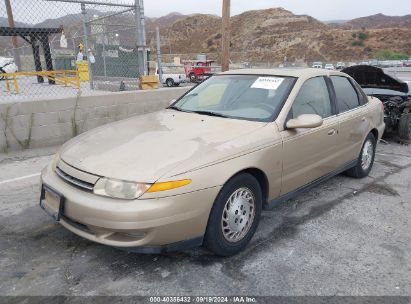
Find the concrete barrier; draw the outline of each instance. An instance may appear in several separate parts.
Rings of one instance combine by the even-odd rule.
[[[9,151],[58,145],[81,133],[105,124],[130,117],[156,111],[167,107],[171,100],[177,98],[187,91],[189,87],[162,89],[146,91],[120,92],[97,96],[84,96],[79,95],[75,97],[52,100],[42,100],[26,102],[12,102],[0,104],[0,153],[5,153]]]

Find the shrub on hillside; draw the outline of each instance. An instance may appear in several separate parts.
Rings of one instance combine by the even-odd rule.
[[[405,60],[409,58],[409,55],[408,55],[404,53],[396,52],[389,50],[381,50],[376,52],[375,53],[375,57],[379,60]]]
[[[362,41],[352,41],[351,45],[354,46],[364,46],[364,42]]]

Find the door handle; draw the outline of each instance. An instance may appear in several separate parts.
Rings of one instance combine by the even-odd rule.
[[[329,130],[327,134],[331,136],[335,134],[336,132],[336,130],[334,129],[330,129],[332,130]]]

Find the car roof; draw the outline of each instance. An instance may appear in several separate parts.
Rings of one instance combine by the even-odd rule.
[[[347,77],[349,75],[336,71],[332,71],[323,69],[307,68],[279,68],[277,69],[249,69],[233,70],[225,72],[219,73],[219,75],[255,75],[268,76],[266,75],[275,76],[284,76],[302,78],[306,78],[304,79],[311,78],[317,76],[331,76],[329,75],[343,76]]]

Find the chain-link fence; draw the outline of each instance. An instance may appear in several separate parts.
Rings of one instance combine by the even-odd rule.
[[[0,8],[0,100],[27,100],[75,96],[80,89],[82,94],[101,94],[101,91],[114,91],[138,89],[137,77],[144,71],[142,56],[137,55],[144,50],[145,41],[140,39],[138,28],[142,28],[144,13],[142,7],[136,5],[139,1],[129,0],[112,0],[106,1],[78,0],[1,0]]]

